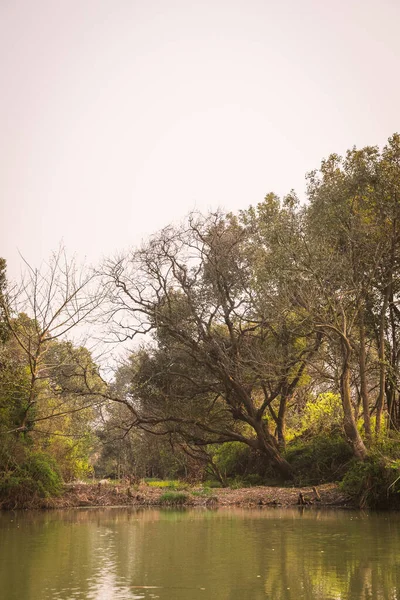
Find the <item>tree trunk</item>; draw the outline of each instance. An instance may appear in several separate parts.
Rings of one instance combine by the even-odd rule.
[[[208,463],[207,465],[209,468],[211,472],[221,484],[224,487],[228,486],[227,485],[226,478],[221,472],[217,464],[214,462],[213,457],[209,457]]]
[[[257,436],[259,450],[264,454],[284,479],[293,479],[293,471],[291,466],[281,455],[277,446],[275,438],[269,433],[261,420],[257,420],[253,426]]]
[[[277,419],[277,430],[278,444],[279,448],[284,449],[285,447],[285,436],[286,422],[285,424],[286,417],[287,397],[285,393],[283,393],[280,400],[279,409]]]
[[[391,331],[391,339],[390,368],[390,379],[386,381],[385,387],[387,407],[389,417],[389,421],[388,425],[389,429],[398,429],[398,423],[396,401],[396,390],[398,386],[398,348],[396,332],[396,322],[394,306],[393,286],[391,285],[389,304],[390,325]]]
[[[385,319],[390,293],[390,284],[386,288],[380,318],[379,341],[378,345],[379,363],[379,393],[376,406],[376,426],[375,431],[377,437],[380,434],[385,391],[386,370],[385,359]]]
[[[354,418],[351,400],[350,379],[350,349],[349,344],[342,340],[342,345],[344,357],[340,382],[342,404],[344,413],[344,427],[346,435],[353,449],[355,457],[361,460],[365,459],[367,455],[367,450],[363,441],[360,435]]]
[[[371,426],[369,408],[369,401],[366,377],[366,362],[365,339],[364,307],[361,305],[359,314],[360,318],[360,347],[359,356],[360,378],[360,390],[363,408],[363,415],[365,432],[368,442],[371,442]]]
[[[396,429],[395,418],[395,389],[394,385],[390,382],[386,381],[385,384],[385,388],[386,402],[388,414],[388,429]]]

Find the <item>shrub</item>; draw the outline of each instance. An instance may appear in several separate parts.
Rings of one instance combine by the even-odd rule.
[[[160,496],[160,502],[161,504],[172,505],[180,505],[185,504],[188,498],[187,494],[178,492],[174,492],[170,491],[171,492],[166,492]]]
[[[209,497],[211,494],[211,489],[206,487],[196,490],[194,490],[190,493],[194,496],[199,497]]]
[[[247,471],[250,459],[250,455],[251,451],[249,447],[240,442],[228,442],[221,445],[216,451],[214,459],[219,470],[225,477],[234,477],[237,475],[242,475]]]
[[[327,482],[341,480],[345,473],[349,462],[352,457],[352,452],[349,446],[341,436],[336,434],[331,436],[323,435],[316,436],[310,439],[298,439],[289,445],[285,453],[285,457],[294,469],[296,483],[302,485],[310,484],[312,485]]]
[[[265,485],[265,482],[263,477],[257,474],[249,474],[244,478],[244,482],[245,486],[251,487],[254,486],[260,486]]]
[[[387,508],[400,506],[400,460],[391,460],[376,453],[370,456],[364,461],[353,460],[351,465],[343,479],[340,487],[355,500],[361,508]]]
[[[340,396],[331,392],[320,393],[317,398],[307,402],[304,409],[304,413],[302,421],[302,431],[311,434],[319,434],[322,432],[340,431],[342,429],[343,417],[343,411]]]
[[[384,436],[382,435],[380,439],[374,444],[374,450],[377,454],[381,454],[394,460],[400,459],[400,437],[398,433],[393,431],[394,432],[390,432],[390,438],[388,435]]]
[[[49,439],[46,451],[49,455],[53,456],[57,464],[64,481],[83,480],[89,478],[93,473],[93,468],[89,462],[89,455],[92,444],[92,440],[90,436],[86,435],[81,440],[75,440],[65,437],[54,436]]]
[[[230,488],[230,489],[234,490],[243,488],[245,485],[244,480],[239,477],[235,477],[235,478],[228,480],[228,484]]]
[[[257,474],[250,474],[244,477],[237,476],[228,480],[228,484],[231,489],[239,489],[243,488],[250,487],[265,485],[265,481],[264,478]]]
[[[186,486],[186,484],[182,482],[175,480],[165,480],[167,481],[159,480],[146,480],[147,485],[151,487],[162,488],[166,488],[174,490],[180,489],[184,489]]]
[[[214,480],[206,480],[204,483],[204,487],[207,488],[213,488],[211,489],[221,488],[223,487],[221,482]]]
[[[2,506],[17,508],[30,503],[38,498],[43,498],[58,495],[62,487],[62,480],[58,469],[54,459],[41,452],[27,452],[25,459],[22,463],[18,465],[12,470],[3,472],[0,476],[0,499]]]

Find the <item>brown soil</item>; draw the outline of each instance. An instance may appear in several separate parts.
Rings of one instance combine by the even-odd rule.
[[[303,500],[303,504],[316,507],[321,506],[328,506],[337,507],[352,506],[350,499],[342,493],[336,484],[323,484],[316,489],[311,487],[297,488],[263,487],[242,488],[233,490],[229,488],[211,490],[206,494],[202,494],[201,488],[190,487],[178,491],[186,496],[183,506],[189,506],[292,506],[300,504],[299,497],[301,493]],[[160,497],[167,492],[172,491],[167,488],[158,488],[143,484],[132,486],[107,483],[99,484],[85,484],[81,483],[66,486],[63,494],[55,498],[36,500],[26,504],[23,508],[58,508],[104,506],[165,506],[166,502],[160,502]]]

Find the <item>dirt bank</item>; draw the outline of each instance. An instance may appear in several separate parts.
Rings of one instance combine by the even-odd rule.
[[[203,491],[200,487],[189,487],[175,491],[167,488],[158,488],[143,484],[132,486],[107,483],[99,484],[87,484],[81,483],[66,486],[62,495],[56,498],[40,499],[33,499],[22,506],[8,508],[63,508],[125,505],[130,506],[168,506],[168,502],[160,498],[167,493],[182,495],[179,504],[185,506],[293,506],[299,504],[300,493],[304,505],[312,506],[327,506],[336,507],[351,506],[351,500],[342,493],[336,484],[326,484],[313,488],[309,487],[295,488],[269,487],[258,487],[235,489],[226,488]],[[174,498],[170,498],[170,504],[174,505]]]

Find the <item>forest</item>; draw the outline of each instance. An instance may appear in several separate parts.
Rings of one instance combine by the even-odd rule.
[[[300,202],[294,191],[281,198],[270,192],[260,203],[233,214],[220,210],[206,214],[191,213],[177,225],[168,225],[141,245],[91,268],[81,267],[60,248],[40,270],[31,266],[27,257],[26,275],[17,282],[8,281],[6,260],[0,260],[0,506],[22,506],[28,497],[62,494],[63,485],[74,480],[168,478],[226,486],[269,484],[303,485],[337,481],[349,495],[370,506],[397,505],[400,487],[400,134],[392,135],[383,149],[373,146],[349,150],[344,157],[332,154],[307,176],[307,198]]]

